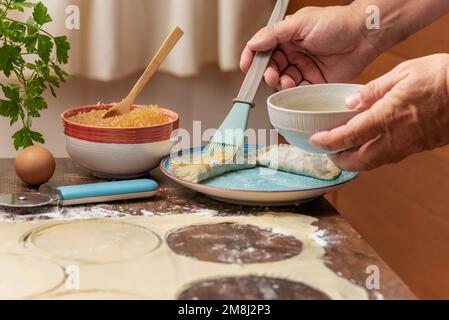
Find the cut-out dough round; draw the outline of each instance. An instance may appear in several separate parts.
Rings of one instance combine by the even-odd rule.
[[[183,300],[230,300],[234,299],[239,300],[250,298],[252,300],[303,300],[307,299],[314,300],[331,300],[328,296],[322,292],[309,286],[299,282],[294,282],[283,279],[253,276],[245,277],[231,277],[219,279],[202,281],[194,284],[179,295],[178,299]]]
[[[143,300],[144,298],[138,295],[131,293],[118,291],[96,290],[81,290],[77,291],[67,291],[56,294],[50,297],[51,299],[58,300]]]
[[[230,223],[222,223],[220,224],[200,225],[187,227],[171,233],[167,238],[167,242],[169,246],[175,253],[186,256],[195,258],[199,260],[231,264],[243,264],[273,262],[287,259],[297,255],[302,251],[302,242],[292,236],[275,233],[269,229],[263,229],[255,226]]]
[[[93,220],[76,221],[52,225],[32,231],[28,238],[29,242],[52,257],[82,263],[106,263],[126,260],[138,257],[149,253],[157,248],[160,243],[160,239],[152,231],[141,226],[109,220]]]
[[[306,215],[278,212],[258,212],[254,211],[254,215],[223,215],[215,216],[195,214],[157,215],[150,217],[129,217],[118,220],[108,218],[101,221],[109,224],[116,223],[120,225],[106,228],[100,224],[86,220],[57,222],[51,221],[0,224],[0,234],[13,242],[0,242],[2,250],[24,255],[50,259],[63,266],[79,267],[79,282],[83,292],[79,298],[84,299],[84,290],[90,290],[109,291],[136,294],[149,299],[176,299],[180,293],[204,280],[256,276],[278,278],[302,284],[320,291],[332,299],[365,299],[369,297],[363,285],[355,283],[331,270],[324,262],[326,250],[319,244],[315,235],[319,228],[313,225],[316,219]],[[159,245],[159,238],[193,226],[211,225],[212,224],[224,224],[249,225],[276,235],[288,235],[302,243],[301,253],[288,259],[267,263],[251,263],[242,265],[206,262],[174,253],[168,246],[166,240]],[[61,246],[57,241],[65,241],[63,248],[76,248],[87,241],[82,237],[89,237],[96,231],[101,230],[108,244],[114,236],[110,234],[123,227],[137,233],[144,233],[138,239],[144,239],[148,246],[133,252],[133,255],[141,254],[154,247],[158,249],[137,258],[115,263],[86,263],[49,256],[58,253]],[[67,290],[65,285],[62,271],[67,271],[67,284],[74,284],[77,274],[76,269],[59,270],[52,264],[41,267],[33,265],[25,270],[39,270],[39,278],[32,292],[18,292],[16,285],[25,280],[20,277],[27,263],[6,264],[5,259],[0,259],[0,284],[0,298],[11,298],[31,294],[33,298],[52,298],[60,294],[65,296]],[[124,250],[135,249],[132,237],[120,242]],[[52,284],[59,281],[46,280],[48,271],[51,277],[59,274],[62,280],[53,291]],[[148,233],[152,234],[150,229],[158,235],[158,240],[148,240]],[[242,291],[236,290],[237,296],[230,296],[231,300],[241,298]],[[254,296],[259,290],[249,292]],[[267,291],[263,291],[262,296],[267,297]],[[97,254],[90,252],[90,259]],[[272,286],[275,290],[277,284],[273,282]],[[260,284],[259,289],[268,287]],[[8,277],[5,282],[1,276]],[[26,278],[26,282],[34,281]],[[334,246],[328,246],[332,251]],[[279,292],[275,293],[284,298]],[[40,247],[36,247],[35,240]],[[237,284],[245,282],[239,280]],[[94,258],[103,256],[99,254]]]
[[[27,256],[16,255],[0,254],[0,292],[2,292],[1,299],[24,299],[39,295],[50,291],[62,284],[65,278],[64,270],[58,265],[52,262]]]

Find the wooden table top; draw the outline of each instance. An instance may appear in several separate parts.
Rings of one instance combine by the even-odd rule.
[[[329,237],[340,240],[335,243],[330,242],[325,248],[326,252],[325,262],[328,267],[341,276],[346,278],[363,287],[368,276],[365,269],[373,264],[379,268],[381,279],[381,286],[379,290],[373,291],[368,290],[371,299],[377,299],[381,297],[388,299],[415,299],[415,296],[402,281],[385,263],[336,210],[323,198],[298,206],[263,208],[238,206],[218,202],[178,185],[167,178],[157,169],[151,173],[151,178],[155,179],[162,186],[159,194],[151,200],[121,202],[110,205],[121,209],[124,214],[129,213],[134,215],[142,210],[170,214],[181,214],[190,213],[203,209],[215,210],[221,215],[250,215],[266,211],[299,213],[315,217],[320,220],[314,224],[325,231]],[[57,159],[57,169],[53,179],[48,183],[54,186],[59,186],[99,182],[99,179],[94,178],[85,170],[75,164],[69,159]],[[14,170],[14,161],[10,159],[0,159],[0,193],[35,191],[24,186],[17,177]],[[241,282],[238,287],[247,286],[247,290],[233,290],[225,297],[231,299],[257,298],[257,282],[266,282],[272,280],[255,277]],[[279,298],[295,298],[295,291],[307,292],[308,288],[303,288],[299,285],[291,282],[277,283],[280,289]],[[213,286],[206,292],[200,293],[206,298],[218,298]],[[235,286],[236,279],[229,279],[228,286]],[[250,229],[247,237],[257,237]],[[218,228],[209,230],[210,233],[223,231]],[[187,248],[186,251],[194,251],[196,248]],[[317,297],[311,292],[309,297]],[[29,219],[34,220],[31,215]],[[246,258],[251,259],[251,255]]]

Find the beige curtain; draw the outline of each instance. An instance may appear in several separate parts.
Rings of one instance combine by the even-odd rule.
[[[67,34],[72,45],[70,64],[67,69],[73,74],[97,80],[107,81],[123,77],[144,68],[165,37],[174,26],[179,25],[185,32],[184,37],[160,69],[178,76],[189,76],[198,74],[203,65],[215,63],[225,72],[237,69],[241,51],[245,43],[255,32],[267,22],[275,0],[43,0],[54,20],[48,27],[48,31],[58,34]],[[81,22],[79,30],[66,30],[66,8],[71,5],[77,5],[80,10]]]

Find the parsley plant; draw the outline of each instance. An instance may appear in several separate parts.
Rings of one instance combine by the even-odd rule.
[[[40,2],[36,4],[22,0],[0,0],[0,70],[6,78],[15,77],[14,83],[0,83],[4,98],[0,100],[0,115],[9,118],[11,126],[20,120],[23,127],[12,135],[14,146],[16,150],[38,143],[44,143],[44,138],[42,134],[31,130],[33,118],[38,118],[43,110],[47,108],[47,103],[43,96],[44,90],[49,89],[54,97],[56,97],[55,91],[68,75],[60,66],[68,62],[68,54],[70,47],[66,36],[54,36],[43,29],[44,25],[52,21],[44,4]],[[25,22],[10,18],[10,13],[14,11],[24,12],[25,8],[32,8],[32,14]]]

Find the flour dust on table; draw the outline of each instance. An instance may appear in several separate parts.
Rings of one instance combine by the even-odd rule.
[[[16,214],[9,212],[2,212],[0,208],[0,222],[10,223],[25,222],[51,220],[62,221],[101,218],[122,218],[130,216],[134,216],[149,217],[162,215],[173,214],[172,210],[184,210],[189,213],[210,217],[219,215],[219,212],[215,210],[203,208],[194,208],[175,205],[171,208],[166,208],[162,211],[155,211],[144,209],[133,209],[133,210],[119,206],[113,206],[105,204],[98,204],[100,205],[77,206],[73,207],[69,206],[65,207],[60,211],[55,210],[47,207],[46,210],[41,210],[36,214]]]

